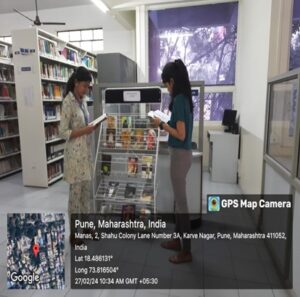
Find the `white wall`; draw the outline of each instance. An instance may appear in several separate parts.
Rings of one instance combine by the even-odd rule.
[[[67,26],[42,26],[41,28],[49,32],[56,34],[56,31],[62,30],[88,28],[103,27],[104,31],[104,52],[119,52],[134,60],[136,59],[135,52],[135,28],[131,28],[123,26],[111,15],[102,13],[100,10],[93,5],[84,5],[86,6],[65,7],[65,8],[41,10],[39,13],[41,21],[55,21],[66,22]],[[30,22],[16,13],[12,13],[8,14],[0,14],[0,35],[11,35],[12,30],[25,28],[31,26]],[[34,18],[35,12],[25,12],[29,17]]]
[[[236,71],[236,107],[240,114],[241,136],[241,157],[239,167],[240,183],[242,191],[247,194],[257,194],[261,192],[263,153],[263,144],[265,121],[265,114],[268,76],[270,35],[271,25],[271,12],[272,0],[239,0],[238,32],[237,60]]]
[[[238,44],[236,82],[237,103],[240,113],[240,124],[245,129],[262,140],[264,136],[265,112],[265,106],[267,90],[269,51],[270,28],[271,20],[271,6],[272,0],[241,0],[239,3]]]

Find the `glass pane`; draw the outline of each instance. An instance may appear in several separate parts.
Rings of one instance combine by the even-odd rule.
[[[275,84],[272,85],[271,89],[270,106],[269,125],[268,146],[267,150],[269,155],[290,171],[292,170],[294,155],[295,132],[297,105],[297,98],[298,94],[297,89],[297,79],[292,79],[292,80]]]
[[[204,120],[211,121],[222,121],[225,108],[226,109],[232,109],[232,104],[233,94],[229,92],[224,92],[220,93],[205,93],[204,110]]]
[[[99,40],[101,41],[93,41],[92,44],[92,51],[96,51],[95,52],[99,51],[103,51],[104,47],[103,40]]]
[[[68,42],[69,40],[69,32],[58,32],[58,37]]]
[[[93,38],[93,31],[91,30],[82,30],[81,33],[81,39],[84,40],[92,40]]]
[[[81,40],[81,36],[80,31],[70,31],[70,41],[79,41]]]
[[[90,41],[82,41],[80,46],[84,49],[88,51],[92,51],[92,42]]]
[[[223,4],[206,5],[158,10],[149,11],[148,15],[149,21],[149,66],[149,77],[150,81],[156,82],[160,81],[160,77],[163,66],[168,62],[178,58],[183,60],[187,67],[191,80],[201,80],[205,81],[206,85],[231,85],[235,83],[236,48],[237,34],[237,27],[238,3],[221,3]]]
[[[103,39],[103,29],[97,29],[93,30],[94,34],[94,39]]]
[[[300,67],[300,0],[294,0],[293,10],[291,35],[290,50],[290,70]]]

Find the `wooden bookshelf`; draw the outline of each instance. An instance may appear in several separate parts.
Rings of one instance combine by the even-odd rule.
[[[58,137],[58,129],[60,122],[60,114],[63,97],[68,79],[75,69],[80,66],[85,66],[91,73],[95,81],[97,74],[97,68],[95,55],[62,40],[56,36],[37,28],[12,31],[13,42],[14,62],[15,68],[20,70],[16,74],[16,91],[18,99],[17,103],[20,113],[20,136],[22,152],[23,176],[23,182],[25,186],[47,187],[63,177],[63,140]]]
[[[12,45],[8,43],[0,41],[0,178],[6,177],[21,170],[21,158],[18,121],[16,94],[14,76],[14,66],[11,58],[12,54]]]

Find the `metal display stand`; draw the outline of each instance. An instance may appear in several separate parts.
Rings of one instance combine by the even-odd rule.
[[[118,213],[131,212],[145,214],[156,213],[156,197],[157,191],[156,174],[159,146],[159,129],[152,127],[147,114],[150,110],[155,110],[160,109],[161,101],[161,91],[160,87],[109,88],[100,87],[100,109],[102,113],[106,113],[108,117],[106,121],[101,124],[98,139],[94,168],[94,211],[97,213]]]

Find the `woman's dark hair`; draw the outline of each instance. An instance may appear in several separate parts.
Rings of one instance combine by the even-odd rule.
[[[170,62],[165,65],[163,69],[161,77],[164,84],[165,83],[170,83],[171,78],[172,79],[174,80],[173,90],[171,96],[172,99],[169,106],[169,110],[172,111],[173,103],[174,98],[178,95],[181,94],[185,95],[188,98],[190,106],[190,110],[193,114],[193,108],[192,95],[191,86],[186,66],[184,64],[181,59],[178,59],[173,62]]]
[[[81,66],[74,71],[68,80],[64,97],[66,97],[69,92],[74,92],[75,82],[76,81],[92,82],[92,77],[90,73],[85,67]]]

